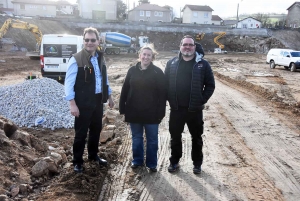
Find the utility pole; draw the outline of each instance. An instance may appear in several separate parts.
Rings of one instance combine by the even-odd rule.
[[[242,0],[238,3],[237,8],[237,24],[239,21],[239,3],[243,1],[244,0]],[[237,26],[237,25],[236,24],[236,26]]]
[[[239,2],[237,5],[237,23],[239,20],[239,13],[238,15],[239,9]]]

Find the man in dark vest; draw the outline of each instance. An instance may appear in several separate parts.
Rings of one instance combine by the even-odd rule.
[[[205,104],[213,94],[215,87],[215,83],[213,73],[210,64],[202,58],[204,54],[203,50],[200,44],[195,43],[194,38],[188,35],[182,38],[180,45],[180,52],[178,56],[170,60],[166,65],[165,74],[167,82],[169,104],[171,109],[169,123],[169,130],[171,137],[171,148],[170,165],[167,170],[170,172],[175,172],[179,166],[179,161],[182,156],[182,133],[186,123],[192,138],[192,147],[191,156],[194,166],[193,171],[196,175],[201,173],[201,167],[203,160],[202,146],[203,146],[202,136],[203,132],[203,115],[202,111]]]
[[[110,108],[113,108],[114,104],[111,94],[111,90],[109,86],[106,67],[103,55],[103,53],[97,50],[99,43],[99,32],[94,28],[90,27],[85,29],[83,35],[84,48],[79,52],[75,54],[69,59],[65,80],[65,99],[69,101],[71,114],[75,117],[75,136],[73,146],[73,163],[75,172],[80,173],[83,171],[83,156],[87,135],[89,132],[89,136],[87,141],[88,159],[96,162],[100,165],[107,165],[107,161],[98,157],[98,147],[101,129],[102,129],[103,105],[108,99],[108,104]]]

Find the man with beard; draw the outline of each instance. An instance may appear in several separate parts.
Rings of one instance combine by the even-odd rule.
[[[213,73],[210,64],[202,58],[204,54],[200,44],[197,44],[192,36],[187,35],[182,38],[180,45],[180,52],[178,56],[168,61],[165,71],[168,93],[168,99],[171,109],[169,123],[169,131],[171,135],[171,148],[170,165],[167,170],[170,172],[175,172],[179,166],[179,161],[182,156],[182,133],[186,123],[192,138],[192,146],[191,157],[193,161],[194,168],[193,169],[193,173],[197,174],[201,174],[201,167],[203,160],[202,146],[203,146],[202,136],[203,132],[203,109],[205,104],[213,94],[215,87],[215,83]]]

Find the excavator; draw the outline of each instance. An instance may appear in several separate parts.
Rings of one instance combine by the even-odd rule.
[[[196,35],[195,39],[200,41],[201,40],[204,38],[205,33],[204,32],[200,33],[196,34]]]
[[[226,36],[226,32],[216,32],[213,34],[217,34],[219,35],[214,38],[214,43],[218,45],[218,47],[217,49],[216,47],[214,52],[217,53],[221,53],[225,46],[221,43],[218,41],[218,40],[224,36],[225,34]]]
[[[39,54],[40,46],[42,39],[43,34],[42,33],[36,25],[26,22],[9,18],[9,19],[6,20],[0,29],[0,41],[10,28],[12,28],[25,29],[30,31],[35,37],[36,41],[36,50],[33,52],[27,52],[26,56],[28,56],[32,59],[39,58]]]

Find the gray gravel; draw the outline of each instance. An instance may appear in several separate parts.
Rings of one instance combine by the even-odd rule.
[[[53,129],[64,128],[73,128],[74,118],[69,111],[69,106],[68,102],[64,100],[64,86],[53,79],[45,78],[39,79],[27,80],[22,83],[14,85],[0,87],[0,115],[12,121],[20,127],[40,127]]]

